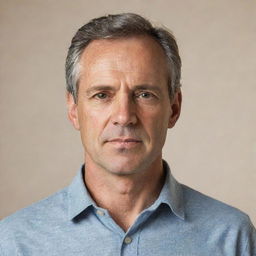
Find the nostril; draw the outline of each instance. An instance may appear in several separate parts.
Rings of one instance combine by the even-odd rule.
[[[131,113],[133,114],[119,115],[121,114],[117,115],[116,115],[112,117],[112,122],[114,125],[127,126],[133,125],[136,124],[137,120],[137,118],[135,114],[136,113]]]

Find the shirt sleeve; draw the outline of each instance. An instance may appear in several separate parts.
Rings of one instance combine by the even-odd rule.
[[[249,223],[250,225],[248,231],[248,237],[246,246],[244,251],[242,255],[243,256],[256,256],[256,230],[251,221]]]

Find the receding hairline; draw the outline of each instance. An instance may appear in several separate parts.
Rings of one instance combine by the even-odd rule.
[[[125,41],[131,39],[137,39],[141,41],[150,40],[159,50],[157,54],[160,58],[164,60],[166,69],[165,67],[166,78],[168,79],[169,75],[170,62],[169,61],[162,46],[161,45],[154,37],[147,34],[137,34],[134,35],[130,34],[132,35],[123,36],[112,38],[102,38],[91,40],[84,48],[80,56],[78,63],[79,68],[78,73],[79,71],[77,83],[78,89],[79,92],[79,85],[81,76],[81,72],[83,72],[83,67],[85,63],[86,59],[86,55],[92,47],[97,47],[96,43],[97,45],[98,43],[98,47],[100,47],[102,43],[112,43],[120,41]],[[154,49],[153,48],[152,51],[154,55],[155,53]],[[94,53],[95,56],[97,56],[97,53]],[[149,48],[146,49],[149,50]]]

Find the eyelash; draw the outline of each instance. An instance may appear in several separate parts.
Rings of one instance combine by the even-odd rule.
[[[103,92],[101,92],[96,94],[92,97],[100,99],[104,99],[107,97],[107,94]],[[104,97],[102,97],[104,98],[100,97],[100,95],[104,95]]]
[[[149,92],[140,92],[135,94],[134,93],[134,98],[140,98],[144,95],[143,99],[147,99],[156,98],[156,97],[153,93]],[[92,96],[92,98],[95,98],[99,100],[107,100],[108,97],[111,97],[111,95],[105,92],[99,92]]]
[[[135,95],[135,97],[139,97],[143,95],[144,94],[145,95],[146,93],[146,98],[149,98],[150,95],[150,97],[154,97],[154,95],[152,93],[148,92],[140,92],[142,93],[137,93],[139,94]],[[144,96],[143,98],[145,98]]]

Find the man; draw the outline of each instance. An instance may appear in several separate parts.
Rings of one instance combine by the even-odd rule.
[[[168,128],[172,128],[179,117],[181,106],[180,75],[181,63],[175,39],[169,32],[161,28],[154,28],[146,19],[134,14],[121,14],[103,17],[93,20],[79,29],[73,39],[68,53],[66,66],[68,116],[75,129],[80,131],[85,154],[85,163],[70,186],[50,197],[25,209],[3,220],[0,227],[0,255],[147,255],[194,255],[199,256],[214,255],[243,256],[256,255],[256,231],[246,214],[178,183],[171,174],[167,163],[162,160],[162,150]]]

